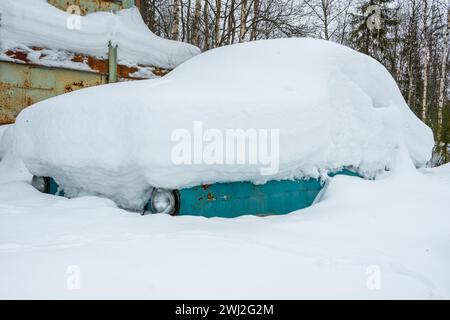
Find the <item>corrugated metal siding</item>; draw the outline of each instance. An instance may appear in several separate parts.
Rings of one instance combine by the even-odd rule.
[[[5,62],[0,61],[0,125],[14,122],[17,115],[24,108],[42,100],[58,95],[83,88],[107,83],[107,75],[104,74],[56,68],[50,68],[30,65]]]

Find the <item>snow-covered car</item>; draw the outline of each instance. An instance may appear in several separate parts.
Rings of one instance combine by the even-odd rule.
[[[130,210],[211,216],[233,217],[243,214],[282,214],[311,205],[329,176],[339,173],[352,174],[371,179],[394,166],[397,150],[404,149],[418,168],[430,159],[434,142],[431,130],[413,114],[404,100],[395,82],[386,69],[374,59],[343,46],[327,41],[308,39],[281,39],[238,44],[211,50],[189,60],[161,79],[119,83],[84,89],[38,103],[21,112],[14,127],[16,151],[34,177],[32,185],[44,192],[72,197],[96,195],[112,199],[120,207]],[[269,174],[261,174],[262,161],[227,162],[219,157],[206,161],[205,153],[212,141],[224,136],[228,129],[259,133],[258,138],[265,137],[271,132],[277,132],[276,145],[270,146],[271,153],[276,149],[277,167]],[[186,162],[174,160],[179,155],[175,149],[183,144]],[[224,153],[229,152],[223,144],[214,144],[221,146]],[[203,144],[198,150],[198,138]]]

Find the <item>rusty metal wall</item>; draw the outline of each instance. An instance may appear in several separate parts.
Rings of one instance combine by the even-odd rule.
[[[51,4],[56,7],[62,10],[66,11],[68,7],[72,5],[76,5],[80,7],[81,11],[81,15],[85,15],[89,13],[100,11],[116,11],[133,6],[136,2],[133,0],[124,0],[120,1],[114,0],[46,0]]]
[[[83,88],[107,83],[107,75],[104,74],[64,69],[13,63],[0,61],[0,125],[14,122],[15,118],[22,109],[35,103],[48,98]]]
[[[5,124],[14,123],[16,117],[22,109],[35,103],[51,97],[87,87],[103,84],[108,82],[107,68],[106,61],[97,61],[97,64],[104,65],[103,70],[92,68],[98,72],[91,72],[81,71],[59,68],[53,68],[32,64],[25,58],[22,63],[16,63],[0,61],[0,125]],[[136,4],[134,0],[47,0],[47,2],[60,9],[65,10],[71,5],[79,5],[82,15],[93,12],[102,11],[116,11],[122,9],[131,7]],[[135,71],[123,66],[118,68],[124,75],[120,78],[127,78],[126,75]],[[22,60],[18,57],[14,56],[15,59]]]

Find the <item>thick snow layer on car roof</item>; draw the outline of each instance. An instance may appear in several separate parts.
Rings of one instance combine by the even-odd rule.
[[[395,82],[385,68],[372,58],[335,43],[311,39],[284,39],[245,43],[212,50],[191,59],[164,78],[107,85],[77,91],[38,103],[26,109],[19,115],[14,129],[16,150],[32,174],[54,177],[70,196],[98,194],[110,197],[123,207],[141,208],[147,199],[150,187],[178,188],[213,182],[246,181],[261,183],[271,179],[286,179],[323,176],[327,171],[335,171],[345,167],[353,167],[366,176],[372,176],[394,165],[396,150],[403,146],[417,167],[424,165],[430,157],[434,142],[431,130],[416,117],[407,106]],[[174,132],[182,128],[193,133],[195,124],[200,122],[205,129],[216,129],[223,133],[226,129],[279,130],[279,170],[271,176],[261,175],[261,164],[204,164],[178,165],[173,161],[172,152],[176,142],[172,140]]]
[[[24,46],[63,50],[105,58],[107,55],[109,42],[118,46],[118,55],[120,63],[131,63],[156,66],[163,68],[173,68],[188,59],[200,53],[198,48],[189,44],[160,38],[151,32],[144,23],[140,14],[136,7],[119,11],[115,14],[107,12],[97,12],[80,17],[80,28],[69,29],[67,25],[77,27],[77,24],[70,24],[70,14],[54,7],[43,0],[1,0],[0,5],[1,24],[0,29],[0,48],[2,52],[11,49],[20,48]]]

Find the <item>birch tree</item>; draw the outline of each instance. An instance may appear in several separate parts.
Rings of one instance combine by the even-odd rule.
[[[215,11],[215,15],[214,34],[214,42],[216,47],[220,46],[221,40],[221,27],[220,29],[221,23],[221,17],[222,1],[220,0],[215,0],[216,6]]]
[[[197,46],[199,46],[200,45],[199,40],[200,24],[201,14],[201,0],[196,0],[195,5],[194,12],[194,16],[192,30],[192,43]]]
[[[204,8],[203,8],[204,36],[204,45],[203,50],[205,51],[209,49],[210,48],[209,44],[210,38],[210,31],[209,12],[209,7],[210,5],[209,0],[205,0]]]
[[[407,73],[408,77],[407,102],[410,107],[412,107],[412,101],[414,89],[414,84],[415,76],[414,69],[416,65],[415,62],[415,57],[417,50],[417,28],[418,30],[417,21],[417,9],[416,0],[412,0],[411,5],[411,10],[408,10],[409,19],[407,28],[408,28],[405,46],[405,51],[407,55]]]
[[[424,50],[425,54],[424,58],[423,75],[423,85],[422,108],[422,112],[421,117],[422,121],[426,122],[427,112],[427,105],[428,83],[428,75],[429,67],[430,53],[430,49],[428,45],[428,0],[424,0],[423,24],[423,34]]]
[[[174,8],[173,12],[174,12],[172,29],[171,32],[171,36],[172,40],[178,40],[179,34],[180,13],[180,0],[174,0]]]
[[[259,14],[260,6],[260,0],[253,0],[253,14],[251,30],[250,41],[256,40],[257,36]]]
[[[438,132],[437,136],[439,142],[442,140],[443,117],[444,99],[445,86],[447,78],[447,71],[446,69],[448,61],[449,51],[449,44],[450,22],[450,7],[447,11],[447,25],[444,29],[444,42],[443,40],[444,50],[442,56],[441,71],[440,86],[439,90],[438,111]]]
[[[246,30],[247,24],[247,0],[242,0],[241,2],[240,21],[240,27],[239,42],[243,42],[247,29]]]
[[[332,36],[334,36],[338,29],[337,21],[345,11],[346,13],[351,5],[351,0],[305,0],[305,4],[310,8],[311,14],[315,16],[320,23],[320,27],[319,25],[318,28],[322,29],[323,35],[324,40],[330,40]],[[348,23],[345,20],[344,23]]]

